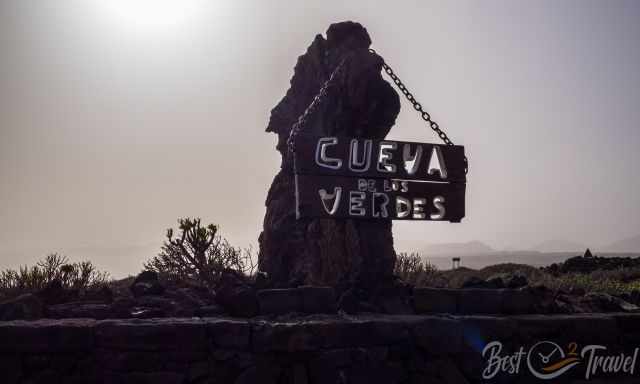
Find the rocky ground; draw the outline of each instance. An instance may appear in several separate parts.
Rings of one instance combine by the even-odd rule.
[[[307,384],[332,382],[357,383],[429,383],[449,384],[480,383],[486,364],[479,346],[491,340],[501,340],[510,351],[546,338],[561,343],[601,343],[616,351],[632,351],[637,342],[640,317],[639,309],[640,294],[629,294],[623,297],[601,293],[555,289],[533,284],[522,274],[506,273],[485,278],[467,275],[460,288],[413,287],[400,282],[373,295],[351,289],[309,286],[281,289],[266,289],[260,278],[250,280],[234,272],[225,273],[213,289],[194,283],[167,281],[147,270],[136,277],[113,282],[110,286],[78,292],[65,288],[56,280],[40,291],[23,294],[0,303],[0,369],[4,372],[1,381],[9,383],[95,382],[114,383],[258,383]],[[531,374],[523,368],[517,375],[501,372],[496,382],[531,382]],[[584,373],[578,369],[568,373],[564,382],[583,383]],[[599,382],[633,382],[634,378],[617,374]]]
[[[416,288],[400,283],[386,290],[382,289],[373,296],[350,288],[339,293],[331,287],[302,286],[286,289],[261,289],[260,281],[251,281],[232,272],[224,276],[214,289],[195,284],[177,284],[164,281],[155,273],[146,270],[133,279],[128,279],[82,294],[64,289],[58,282],[54,281],[41,291],[24,294],[0,303],[0,320],[84,318],[103,319],[122,318],[203,317],[223,315],[247,318],[288,314],[339,313],[353,314],[360,313],[410,314],[442,313],[459,314],[557,314],[617,312],[635,312],[640,310],[640,292],[616,296],[604,293],[587,293],[580,289],[552,290],[542,285],[530,286],[525,276],[517,275],[504,275],[483,279],[473,276],[467,278],[460,289],[430,288]]]
[[[596,271],[607,271],[640,267],[640,258],[626,257],[601,257],[595,256],[587,249],[584,256],[578,256],[570,258],[562,263],[555,263],[543,269],[545,271],[554,275],[559,275],[569,273],[580,273],[584,274]]]

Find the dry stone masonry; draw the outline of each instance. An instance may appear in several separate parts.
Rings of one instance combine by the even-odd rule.
[[[540,340],[551,340],[564,346],[574,341],[577,345],[598,344],[608,347],[606,353],[631,353],[640,343],[640,314],[592,314],[588,315],[527,315],[504,317],[475,316],[381,315],[322,315],[267,317],[250,319],[216,318],[117,320],[74,319],[0,322],[0,368],[3,383],[238,383],[309,384],[332,383],[424,383],[457,384],[484,382],[481,375],[491,373],[481,349],[492,341],[500,341],[503,355],[517,353],[520,347],[529,348]],[[522,383],[537,382],[522,360],[518,373],[501,371],[491,379],[498,383]],[[599,369],[593,374],[602,382],[638,382],[638,378],[627,373],[608,374]],[[584,365],[563,375],[563,382],[584,383]]]

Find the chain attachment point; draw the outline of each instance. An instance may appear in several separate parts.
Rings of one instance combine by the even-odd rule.
[[[406,87],[398,77],[390,66],[386,63],[382,57],[378,55],[382,60],[382,67],[405,97],[412,105],[415,110],[420,113],[421,117],[446,145],[454,145],[445,132],[440,129],[438,123],[432,120],[430,115],[428,112],[424,111],[422,105],[416,100],[414,96]],[[466,175],[468,171],[468,160],[466,156],[464,157],[465,171]],[[377,55],[377,52],[370,47],[369,52]]]
[[[346,58],[341,61],[321,87],[319,91],[307,108],[293,125],[286,143],[291,154],[295,152],[295,137],[306,124],[309,116],[316,110],[326,97],[334,79],[343,69]],[[430,114],[426,111],[424,111],[422,105],[416,100],[414,96],[401,81],[390,66],[386,63],[382,57],[378,55],[382,60],[382,67],[405,97],[412,105],[422,118],[446,145],[454,145],[445,132],[439,128],[439,124],[432,120]],[[465,171],[466,175],[468,171],[468,160],[466,156],[464,157]],[[369,52],[377,55],[377,51],[369,47]]]

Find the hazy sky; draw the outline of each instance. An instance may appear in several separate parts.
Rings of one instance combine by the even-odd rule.
[[[159,249],[166,229],[182,216],[197,216],[221,224],[223,233],[236,245],[256,244],[262,221],[266,191],[279,166],[275,135],[264,133],[270,110],[285,93],[297,56],[334,21],[355,20],[367,27],[376,50],[382,54],[455,143],[465,145],[470,161],[466,218],[463,223],[395,222],[396,249],[408,249],[429,243],[481,240],[499,248],[527,248],[548,238],[561,238],[595,246],[640,233],[640,1],[285,1],[107,0],[62,1],[4,0],[0,2],[0,267],[31,263],[48,251],[61,251],[75,260],[87,258],[118,276],[136,272]],[[433,142],[438,141],[404,100],[401,113],[389,138]]]

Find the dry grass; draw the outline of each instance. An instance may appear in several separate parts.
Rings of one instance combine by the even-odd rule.
[[[618,295],[636,290],[640,291],[640,268],[629,268],[605,271],[599,270],[588,274],[572,273],[556,276],[546,272],[542,269],[523,264],[508,263],[489,266],[478,270],[463,267],[453,270],[440,271],[431,264],[423,262],[417,254],[403,254],[398,255],[398,264],[396,268],[396,275],[400,276],[403,280],[416,286],[425,287],[452,288],[461,288],[464,282],[470,278],[475,277],[485,280],[498,276],[521,275],[525,277],[531,286],[543,285],[551,289],[567,291],[574,289],[583,290],[587,292],[601,292]]]
[[[626,269],[622,269],[605,271],[599,270],[588,274],[570,273],[556,277],[546,274],[544,283],[549,287],[567,291],[573,288],[583,289],[587,292],[603,292],[611,294],[618,294],[629,293],[640,290],[640,268],[630,268]]]

